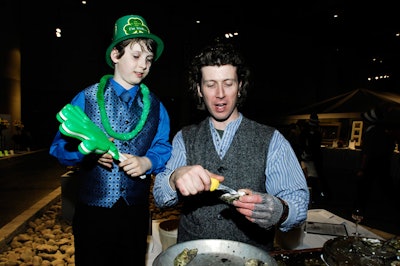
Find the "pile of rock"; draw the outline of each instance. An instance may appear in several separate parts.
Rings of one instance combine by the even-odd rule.
[[[23,266],[51,266],[71,266],[75,265],[74,260],[74,238],[72,232],[71,222],[62,215],[62,198],[36,215],[38,217],[33,217],[32,220],[27,222],[26,228],[19,234],[15,235],[7,246],[0,252],[0,266],[12,266],[16,265]],[[175,219],[179,217],[180,211],[180,207],[161,210],[154,205],[154,200],[150,192],[150,205],[151,217],[153,220],[164,219]]]
[[[25,231],[19,234],[14,237],[0,256],[0,266],[23,265],[43,266],[50,265],[54,266],[57,265],[74,265],[74,250],[72,228],[65,220],[61,218],[61,201],[47,208],[40,218],[35,218],[27,223],[27,227]]]

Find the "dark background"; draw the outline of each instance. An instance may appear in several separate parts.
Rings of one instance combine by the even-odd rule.
[[[336,0],[322,1],[190,1],[184,4],[168,1],[90,1],[85,5],[73,0],[60,0],[47,3],[13,1],[4,1],[3,15],[1,20],[3,36],[1,47],[5,49],[19,45],[21,53],[22,120],[40,146],[49,146],[58,126],[54,115],[81,90],[99,80],[102,75],[114,73],[105,63],[105,51],[111,41],[115,21],[121,16],[129,14],[139,14],[147,20],[151,32],[162,38],[165,43],[164,53],[153,66],[149,76],[144,82],[159,96],[167,108],[171,117],[172,135],[183,125],[193,122],[198,116],[194,105],[186,95],[186,67],[193,54],[206,44],[217,39],[224,40],[223,33],[236,31],[240,34],[230,40],[239,46],[246,57],[254,74],[254,87],[242,112],[246,115],[263,123],[269,123],[271,118],[336,95],[359,88],[399,93],[399,46],[400,38],[395,35],[396,31],[400,31],[398,13],[393,1],[340,1]],[[367,77],[388,73],[391,79],[368,81]],[[55,38],[55,30],[59,26],[62,30],[62,38]],[[201,20],[201,25],[193,22],[197,19]],[[334,19],[333,14],[338,14],[340,18]],[[379,61],[371,61],[376,57]]]

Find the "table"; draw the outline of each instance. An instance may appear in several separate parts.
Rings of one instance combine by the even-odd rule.
[[[308,214],[307,221],[312,222],[317,222],[337,224],[345,224],[348,234],[351,235],[355,232],[355,224],[351,221],[347,220],[328,211],[324,209],[309,209]],[[159,233],[159,223],[165,220],[152,220],[152,235],[149,236],[148,241],[148,250],[146,262],[146,265],[151,266],[154,260],[162,251]],[[299,235],[301,238],[300,244],[292,249],[298,250],[322,248],[325,242],[330,239],[335,238],[335,236],[324,235],[307,233],[303,231],[303,234]],[[377,238],[383,240],[385,239],[377,234],[373,232],[368,228],[361,225],[359,229],[360,234],[365,237]]]
[[[344,224],[347,230],[349,236],[355,234],[355,223],[352,222],[334,214],[324,209],[310,209],[308,213],[307,221],[314,222],[328,223],[337,224]],[[304,249],[321,248],[327,240],[335,238],[336,236],[325,235],[306,233],[304,233],[304,237],[302,243],[298,246],[293,249],[297,250]],[[374,233],[361,225],[359,227],[359,232],[362,236],[366,237],[377,238],[383,240],[383,238],[377,234]]]

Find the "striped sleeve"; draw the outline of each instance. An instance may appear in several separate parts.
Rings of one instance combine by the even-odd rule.
[[[170,158],[167,163],[164,171],[157,174],[155,180],[153,188],[153,193],[155,204],[159,208],[175,206],[178,202],[178,195],[176,191],[172,189],[169,184],[169,180],[172,173],[178,168],[182,166],[186,165],[186,156],[184,143],[181,130],[175,136],[172,142],[172,153]]]
[[[281,225],[280,229],[283,231],[287,231],[294,226],[299,226],[306,221],[309,202],[309,193],[307,183],[299,162],[290,144],[278,130],[276,130],[271,140],[266,163],[266,192],[284,200],[288,203],[289,209],[289,215],[286,221]]]

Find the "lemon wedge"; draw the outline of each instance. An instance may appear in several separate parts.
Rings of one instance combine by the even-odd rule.
[[[220,183],[217,179],[213,178],[211,178],[211,184],[210,191],[213,191],[217,189]]]

